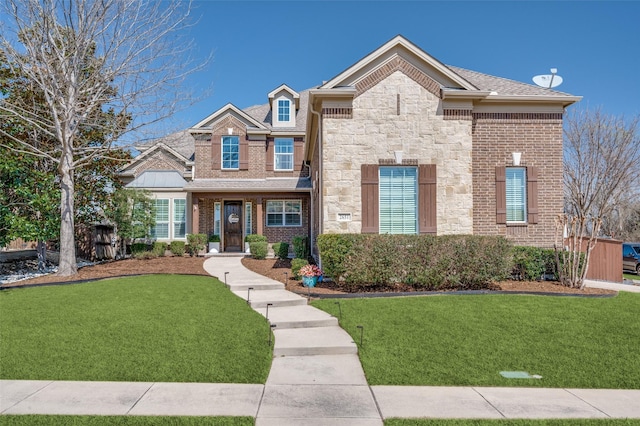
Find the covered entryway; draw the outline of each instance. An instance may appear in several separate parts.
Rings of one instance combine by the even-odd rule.
[[[224,252],[241,252],[243,248],[243,231],[242,226],[243,222],[242,217],[242,201],[224,201]]]

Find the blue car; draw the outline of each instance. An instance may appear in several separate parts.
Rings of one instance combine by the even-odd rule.
[[[623,243],[623,271],[629,271],[634,272],[638,275],[640,275],[640,243]]]

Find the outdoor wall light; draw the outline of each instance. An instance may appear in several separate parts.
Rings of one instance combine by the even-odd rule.
[[[520,152],[513,152],[512,155],[513,166],[520,166],[521,154]]]

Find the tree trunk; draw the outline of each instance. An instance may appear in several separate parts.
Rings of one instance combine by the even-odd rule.
[[[41,240],[39,240],[37,244],[38,271],[43,273],[46,265],[46,242]]]
[[[61,193],[61,214],[60,237],[60,251],[58,271],[57,275],[64,276],[76,275],[77,271],[77,266],[75,248],[74,225],[74,181],[72,165],[72,153],[68,149],[63,155],[58,168],[59,170]]]

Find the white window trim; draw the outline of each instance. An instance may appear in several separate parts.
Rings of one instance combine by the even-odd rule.
[[[221,155],[220,159],[221,165],[220,163],[221,170],[239,170],[240,162],[240,140],[239,136],[235,135],[226,135],[221,137]],[[238,161],[237,159],[238,166],[236,167],[224,167],[224,150],[225,146],[224,142],[226,138],[234,138],[237,140],[238,152]]]
[[[171,238],[171,198],[155,198],[154,204],[156,211],[155,224],[152,229],[151,236],[157,240],[167,240]],[[158,201],[167,201],[167,220],[158,221]],[[167,225],[167,235],[160,237],[157,234],[157,228],[159,224]]]
[[[277,121],[280,123],[287,123],[291,122],[291,118],[292,114],[291,107],[292,103],[290,99],[286,98],[278,98],[276,103],[277,109],[276,111],[277,115]],[[288,107],[287,119],[282,120],[280,117],[280,103],[282,102],[286,102]]]
[[[248,235],[252,234],[252,203],[250,202],[245,202],[245,208],[244,217],[245,221],[244,225],[245,231],[245,236]]]
[[[505,189],[506,193],[505,196],[506,218],[506,223],[509,224],[518,225],[527,224],[528,209],[527,202],[527,196],[528,198],[527,189],[527,172],[526,167],[506,167],[505,178]],[[509,187],[508,171],[514,169],[523,170],[523,198],[522,202],[523,210],[523,220],[509,220],[509,199],[508,195]]]
[[[186,226],[187,224],[186,199],[182,198],[173,198],[171,205],[173,210],[171,213],[172,222],[171,225],[171,234],[174,239],[186,239],[187,230]],[[180,221],[176,220],[176,215],[177,211],[176,204],[177,201],[184,201],[184,220]],[[183,236],[176,236],[176,224],[184,224],[185,231]]]
[[[273,158],[274,164],[274,171],[294,171],[294,157],[295,143],[293,138],[274,138],[274,160]],[[291,141],[291,153],[277,153],[277,141]],[[278,168],[278,162],[277,160],[278,156],[287,156],[291,158],[290,165],[291,163],[291,168]]]
[[[380,166],[378,169],[378,210],[379,208],[378,217],[378,232],[381,234],[386,234],[391,232],[382,229],[383,227],[383,218],[382,199],[383,195],[381,185],[381,174],[384,170],[395,169],[411,169],[415,170],[414,193],[414,218],[413,225],[414,227],[412,232],[399,232],[402,234],[414,235],[419,233],[419,228],[418,223],[420,214],[418,210],[419,206],[418,169],[417,167],[397,166]]]
[[[266,210],[265,215],[265,223],[267,227],[273,228],[296,227],[302,227],[303,221],[303,207],[301,199],[277,199],[273,200],[267,200]],[[284,211],[286,202],[296,202],[300,204],[300,212],[298,213],[300,220],[300,224],[290,225],[286,224],[286,215],[294,213],[288,213]],[[269,225],[268,218],[270,214],[280,214],[282,217],[282,225]],[[282,203],[282,211],[277,213],[269,213],[268,208],[268,204],[271,202],[278,202]]]

